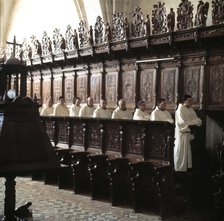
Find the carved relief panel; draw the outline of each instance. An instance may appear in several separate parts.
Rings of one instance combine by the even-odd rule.
[[[102,74],[98,73],[99,74],[93,74],[91,75],[90,84],[90,95],[93,99],[95,104],[100,103],[100,100],[102,96]]]
[[[193,100],[195,103],[199,103],[200,101],[200,96],[199,92],[203,89],[201,88],[200,87],[200,80],[201,68],[200,66],[196,66],[194,67],[188,67],[184,68],[184,81],[183,94],[187,94],[192,95]]]
[[[146,105],[147,109],[151,109],[154,107],[155,103],[156,91],[155,92],[156,84],[156,69],[143,69],[140,74],[140,99],[146,101]]]
[[[33,79],[33,98],[35,95],[38,99],[41,98],[41,77],[39,76],[34,76]]]
[[[27,80],[27,96],[29,97],[33,96],[31,94],[31,84],[32,80],[31,77],[28,77]]]
[[[136,155],[140,158],[138,159],[142,159],[143,153],[143,148],[145,144],[145,132],[141,126],[139,125],[127,125],[125,129],[126,135],[125,140],[126,140],[125,144],[126,148],[126,155],[130,154],[135,155]]]
[[[224,106],[224,65],[222,64],[218,64],[220,65],[214,65],[210,67],[210,71],[209,88],[209,98],[210,98],[209,102],[209,106]]]
[[[43,85],[42,83],[43,87],[43,91],[42,98],[44,104],[46,104],[51,96],[51,75],[45,75],[47,76],[43,76]]]
[[[177,72],[176,68],[165,68],[161,69],[161,78],[160,93],[160,97],[164,98],[166,100],[167,104],[167,109],[173,109],[175,108],[177,89]]]
[[[107,101],[107,104],[108,108],[114,108],[116,107],[118,92],[118,72],[108,72],[107,74],[106,72],[105,87],[105,97]]]
[[[62,97],[62,75],[59,74],[59,75],[54,76],[53,85],[53,95],[54,103],[57,103],[58,101],[58,99],[61,95]]]
[[[126,100],[126,107],[132,109],[135,107],[136,91],[136,70],[132,70],[128,71],[124,71],[122,74],[122,98]]]
[[[67,73],[66,75],[65,73],[64,90],[65,88],[64,95],[66,104],[68,105],[72,104],[74,95],[74,73]]]
[[[86,102],[87,94],[87,87],[88,81],[87,76],[87,72],[77,72],[77,83],[76,87],[77,91],[77,96],[81,98],[82,103],[85,103]]]

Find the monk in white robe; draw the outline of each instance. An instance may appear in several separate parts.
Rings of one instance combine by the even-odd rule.
[[[132,111],[128,110],[126,107],[126,101],[123,99],[121,99],[120,101],[119,99],[118,106],[114,111],[113,110],[112,117],[110,118],[115,119],[131,119],[133,118],[133,114]]]
[[[111,118],[111,111],[108,110],[106,106],[107,102],[106,104],[106,100],[102,99],[100,101],[100,105],[94,110],[93,117],[96,118]]]
[[[64,97],[60,96],[59,99],[59,103],[56,104],[54,108],[53,115],[56,116],[69,116],[69,111],[65,103]]]
[[[93,117],[93,113],[95,109],[95,107],[93,105],[93,99],[92,97],[88,97],[87,100],[87,104],[86,104],[83,106],[81,108],[79,112],[79,117]]]
[[[40,115],[43,116],[52,116],[53,114],[54,109],[53,104],[53,102],[51,98],[47,101],[49,102],[45,105],[47,106],[44,106],[41,110]]]
[[[133,120],[150,120],[150,115],[146,110],[146,106],[145,101],[142,100],[138,102],[138,108],[136,108],[133,118]]]
[[[175,114],[176,127],[175,128],[175,136],[174,159],[174,165],[175,171],[186,172],[188,168],[192,168],[192,157],[191,146],[190,142],[193,138],[193,135],[191,134],[191,130],[189,126],[193,125],[200,126],[202,123],[201,119],[197,117],[196,112],[191,108],[192,102],[192,97],[189,95],[185,95],[183,100],[183,104],[179,104],[178,108]]]
[[[69,111],[69,116],[78,117],[79,117],[79,112],[81,108],[80,106],[81,100],[79,97],[77,97],[73,99],[73,103],[70,108]]]
[[[165,99],[161,98],[162,99],[159,99],[157,103],[157,107],[152,111],[151,116],[151,121],[164,121],[168,122],[172,124],[174,123],[174,121],[169,111],[166,110],[166,103]]]

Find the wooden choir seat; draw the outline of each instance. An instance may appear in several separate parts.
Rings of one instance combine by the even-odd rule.
[[[128,158],[116,158],[114,159],[109,160],[109,168],[110,186],[110,190],[111,202],[112,206],[116,206],[124,203],[129,206],[131,202],[131,205],[133,200],[132,195],[132,187],[131,183],[132,177],[134,174],[132,170],[131,164]]]
[[[139,212],[143,210],[147,210],[157,212],[160,214],[161,218],[163,218],[171,214],[173,209],[173,202],[174,198],[173,191],[173,186],[172,171],[170,165],[163,165],[155,164],[151,162],[143,161],[145,162],[138,162],[132,165],[133,169],[136,173],[132,180],[133,200],[133,206],[135,212]]]
[[[89,163],[90,182],[91,188],[91,196],[93,200],[98,199],[105,199],[109,200],[110,192],[110,181],[108,172],[109,170],[109,162],[108,157],[109,156],[101,154],[103,155],[88,155]]]
[[[84,151],[79,151],[81,152],[71,152],[72,162],[71,166],[72,170],[73,184],[73,190],[75,194],[84,193],[89,193],[90,191],[90,180],[89,169],[88,164],[89,166],[88,152]]]

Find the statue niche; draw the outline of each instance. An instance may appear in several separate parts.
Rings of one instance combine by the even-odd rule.
[[[152,34],[159,34],[166,33],[167,31],[167,27],[166,12],[165,3],[161,3],[160,0],[158,3],[153,5],[152,16],[152,25],[153,27]]]

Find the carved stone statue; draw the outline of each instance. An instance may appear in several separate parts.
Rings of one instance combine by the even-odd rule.
[[[44,31],[42,39],[42,54],[43,56],[47,56],[51,55],[52,51],[52,44],[51,40],[48,36],[46,32],[47,31]]]
[[[145,30],[145,21],[143,13],[142,14],[141,9],[140,7],[136,7],[134,10],[134,12],[132,16],[132,31],[131,36],[134,37],[141,37],[146,35]]]
[[[175,11],[174,13],[173,8],[170,8],[170,11],[168,15],[167,16],[167,23],[168,31],[170,32],[174,31],[175,25]]]
[[[213,0],[212,3],[212,20],[213,24],[219,24],[224,23],[224,1],[222,0]]]
[[[126,28],[124,20],[122,13],[114,13],[112,17],[112,41],[126,40],[127,38]]]
[[[65,48],[65,40],[61,33],[60,34],[60,29],[58,29],[56,28],[53,32],[53,43],[54,53],[56,54],[62,52]]]
[[[177,29],[180,30],[193,28],[193,6],[191,2],[187,0],[181,0],[181,2],[178,7],[177,10]]]
[[[104,37],[104,35],[103,37],[105,26],[104,28],[104,23],[101,17],[99,16],[97,16],[95,25],[94,26],[94,31],[95,43],[96,45],[101,44],[103,43]]]
[[[199,2],[197,8],[197,12],[195,16],[195,26],[198,27],[204,27],[206,26],[207,14],[208,16],[209,3],[207,2],[205,3],[201,0],[199,0]]]
[[[160,0],[157,4],[153,5],[152,16],[152,22],[153,28],[152,33],[155,34],[159,34],[167,32],[166,21],[166,14],[165,3],[161,3]]]

